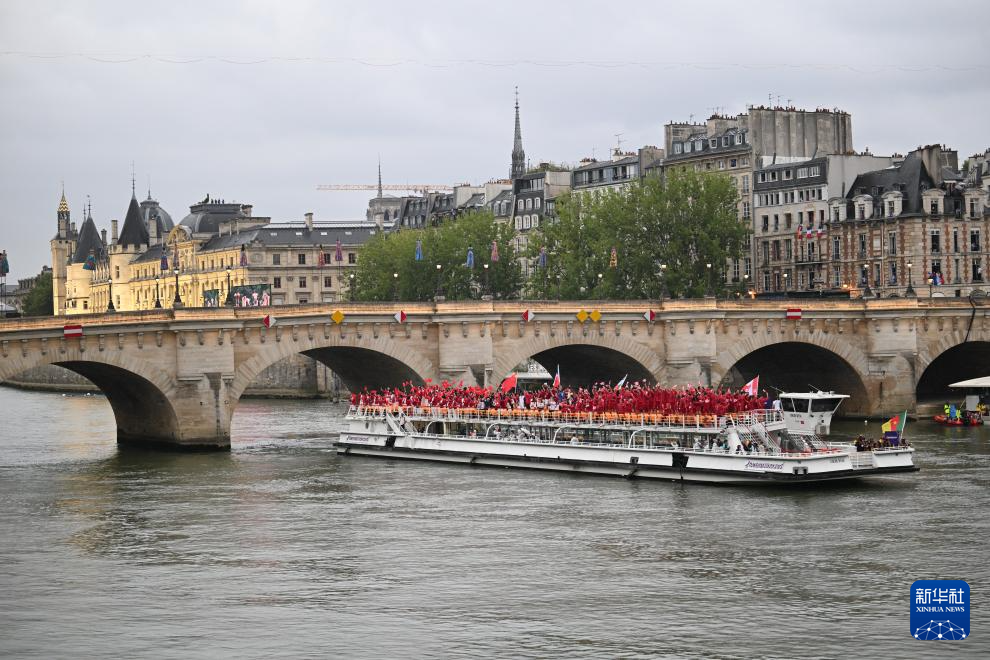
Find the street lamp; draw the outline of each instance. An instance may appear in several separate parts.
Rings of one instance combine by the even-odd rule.
[[[398,280],[399,276],[398,272],[393,272],[393,296],[394,300],[398,301]]]
[[[788,283],[789,273],[784,271],[783,276],[783,289],[785,293],[788,291]]]
[[[160,275],[156,273],[155,278],[156,294],[154,308],[159,309],[162,307],[160,297],[159,283],[160,279]]]
[[[349,292],[350,300],[352,303],[355,299],[355,274],[350,272],[349,276]]]
[[[439,299],[442,295],[442,264],[438,263],[435,265],[437,273],[437,283],[435,297]]]
[[[916,293],[913,287],[912,266],[914,265],[908,261],[906,265],[908,270],[908,285],[904,295],[907,297],[916,297]]]
[[[183,305],[179,289],[179,268],[175,267],[173,271],[175,279],[175,295],[173,301],[173,308],[181,308]]]
[[[233,300],[231,286],[231,273],[232,267],[229,263],[226,267],[227,290],[224,304],[227,306],[233,306]]]
[[[113,282],[112,278],[108,278],[109,293],[108,300],[107,312],[115,312],[116,310],[113,301],[112,286]]]
[[[596,294],[601,298],[601,286],[603,279],[603,273],[599,272],[597,275],[597,281]]]
[[[489,271],[490,265],[487,263],[483,264],[484,276],[484,295],[490,295],[489,292],[490,285],[489,282]]]
[[[706,296],[710,297],[713,295],[712,290],[711,274],[712,264],[710,263],[706,263]]]
[[[932,277],[928,277],[927,279],[927,283],[929,287],[929,298],[932,298],[933,294],[932,288],[934,283],[934,278]]]

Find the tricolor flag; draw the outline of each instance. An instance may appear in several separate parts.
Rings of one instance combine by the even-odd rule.
[[[521,315],[522,319],[526,322],[532,321],[535,316],[535,314],[529,310],[525,310]]]
[[[404,323],[407,318],[406,312],[399,310],[401,311],[396,312],[393,316],[398,323]]]
[[[517,386],[517,378],[518,374],[514,371],[510,376],[503,380],[501,384],[500,388],[502,392],[507,392],[513,389]]]
[[[271,328],[272,326],[276,325],[276,319],[273,315],[269,314],[264,316],[262,320],[263,325],[267,328]]]
[[[0,276],[5,276],[9,274],[9,263],[5,249],[0,255]]]
[[[652,310],[647,310],[643,315],[644,319],[648,321],[649,322],[653,322],[655,319],[656,313]]]
[[[614,389],[617,390],[621,389],[624,385],[628,377],[628,374],[627,374],[623,376],[623,377],[617,384]]]
[[[83,270],[92,271],[96,270],[96,261],[95,256],[92,251],[87,257],[82,267]]]
[[[819,226],[817,230],[817,237],[819,238],[823,237],[825,233],[825,229],[824,226]]]
[[[800,320],[802,317],[802,310],[799,308],[788,308],[786,311],[786,319],[791,320]]]
[[[759,385],[759,377],[758,375],[741,388],[741,391],[748,395],[752,397],[756,397],[758,393]]]
[[[240,267],[244,267],[248,265],[248,261],[245,247],[246,246],[242,245],[240,255]]]
[[[809,226],[809,227],[806,231],[806,239],[810,239],[814,237],[814,228]]]
[[[556,372],[553,381],[552,386],[559,389],[561,381],[560,374],[559,365],[558,363]]]
[[[415,261],[423,261],[423,249],[421,240],[417,240],[415,246]]]
[[[496,263],[499,261],[499,255],[497,241],[493,240],[492,245],[491,258],[491,262]]]
[[[83,335],[83,329],[82,325],[74,324],[76,325],[63,325],[63,336],[66,338],[81,338]]]
[[[336,241],[335,250],[335,259],[338,263],[343,261],[342,246],[339,237]]]
[[[903,431],[906,425],[907,419],[907,413],[906,410],[899,415],[896,415],[883,424],[881,428],[885,439],[892,441],[899,441],[903,435]]]

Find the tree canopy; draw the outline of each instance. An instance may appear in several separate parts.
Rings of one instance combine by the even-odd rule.
[[[528,281],[527,294],[534,297],[577,299],[647,299],[660,297],[665,284],[667,294],[679,297],[699,297],[720,288],[727,260],[740,257],[748,243],[749,229],[737,219],[737,190],[727,175],[676,171],[669,171],[664,178],[649,177],[620,191],[611,190],[598,194],[573,192],[557,199],[557,219],[545,223],[540,233],[530,238],[528,255],[536,265]],[[546,267],[539,267],[541,248],[546,251]]]
[[[362,247],[356,271],[356,283],[351,295],[357,300],[384,300],[395,299],[415,301],[431,300],[439,291],[448,299],[477,298],[487,293],[496,298],[517,297],[523,283],[520,267],[512,244],[513,230],[508,224],[497,223],[491,211],[472,211],[437,227],[415,230],[405,230],[375,236]],[[491,260],[493,242],[498,246],[498,261]],[[473,250],[473,268],[467,265],[469,248]],[[422,260],[416,260],[417,242],[421,243]]]
[[[25,298],[23,305],[23,314],[27,316],[34,316],[53,315],[53,307],[54,309],[53,297],[52,276],[51,272],[43,272],[36,279],[34,286],[28,293]]]

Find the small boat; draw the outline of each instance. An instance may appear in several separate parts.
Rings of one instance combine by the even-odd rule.
[[[733,484],[788,484],[855,479],[863,477],[918,471],[913,462],[914,449],[904,444],[859,451],[855,445],[826,442],[813,432],[791,433],[781,410],[755,410],[727,415],[569,412],[517,409],[420,408],[411,406],[352,405],[346,417],[347,425],[337,441],[338,454],[438,461],[476,465],[516,467],[641,478]]]
[[[831,391],[817,391],[802,393],[779,393],[778,398],[788,431],[793,434],[804,435],[809,434],[826,435],[830,434],[830,424],[833,416],[841,404],[850,395],[842,394],[837,394]]]
[[[977,426],[985,424],[982,418],[979,414],[974,413],[967,414],[960,418],[954,418],[950,419],[947,415],[941,414],[933,416],[933,421],[939,424],[949,426]]]

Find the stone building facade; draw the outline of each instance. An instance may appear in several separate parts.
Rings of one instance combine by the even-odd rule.
[[[190,212],[178,225],[150,198],[139,204],[133,194],[119,236],[116,221],[111,221],[112,233],[98,232],[89,212],[78,232],[71,220],[64,194],[58,209],[58,232],[51,242],[55,312],[73,315],[113,310],[124,311],[179,306],[199,307],[208,304],[208,295],[216,294],[220,304],[232,302],[231,289],[243,285],[270,285],[270,305],[341,301],[350,295],[359,248],[381,229],[365,222],[314,222],[311,213],[298,223],[272,223],[269,217],[253,216],[251,205],[208,198],[190,207]]]
[[[974,292],[988,293],[987,268],[990,263],[990,193],[974,181],[966,182],[959,171],[955,152],[938,145],[930,145],[909,153],[897,166],[858,175],[845,195],[829,198],[831,218],[828,263],[832,285],[849,289],[855,296],[966,296]]]

